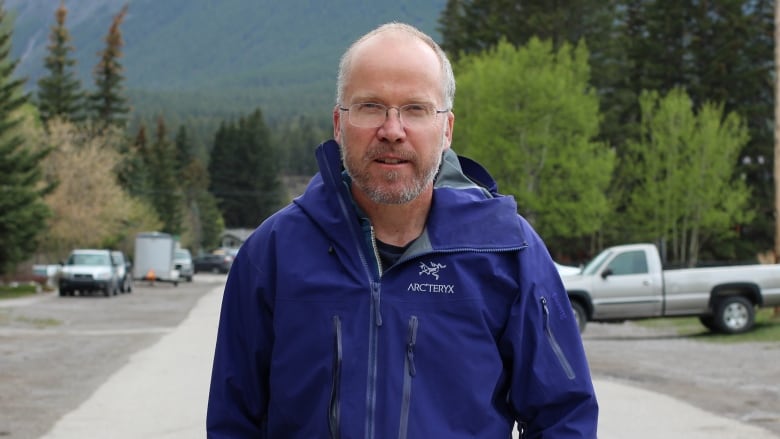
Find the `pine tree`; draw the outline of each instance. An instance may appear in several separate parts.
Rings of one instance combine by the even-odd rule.
[[[122,157],[117,169],[117,177],[120,184],[131,196],[142,198],[146,198],[149,190],[149,181],[148,174],[149,170],[145,164],[145,157],[149,154],[148,149],[146,127],[142,122],[137,131],[135,138],[126,151],[121,151]]]
[[[248,117],[241,118],[237,124],[223,124],[217,132],[209,164],[209,172],[211,179],[210,191],[217,199],[227,227],[254,227],[280,207],[283,198],[282,187],[278,177],[277,160],[271,144],[268,129],[263,119],[262,112],[258,109]]]
[[[42,172],[40,162],[50,151],[43,149],[34,151],[26,147],[23,140],[15,131],[21,120],[14,114],[27,102],[27,96],[23,94],[23,80],[11,77],[17,62],[10,59],[11,39],[4,3],[0,1],[0,273],[6,273],[14,269],[15,265],[29,257],[37,248],[37,239],[44,230],[49,211],[42,199],[45,191],[42,187]]]
[[[178,235],[182,232],[182,207],[183,203],[180,186],[177,178],[176,157],[175,147],[168,138],[164,118],[160,116],[157,122],[157,128],[155,136],[155,141],[151,146],[149,153],[144,159],[149,175],[151,190],[148,197],[163,222],[163,232]]]
[[[184,125],[180,125],[174,140],[175,150],[175,163],[176,169],[182,172],[190,162],[192,159],[192,147],[190,142],[190,138]]]
[[[181,125],[174,140],[175,148],[175,167],[178,171],[178,180],[182,189],[184,212],[184,221],[182,243],[198,251],[212,248],[218,245],[219,235],[225,226],[218,208],[216,199],[208,190],[210,180],[207,168],[200,159],[192,153],[193,149],[189,135],[185,126]]]
[[[124,44],[120,28],[128,9],[126,4],[114,18],[105,40],[107,46],[100,54],[100,61],[94,69],[94,74],[96,90],[90,99],[92,113],[100,128],[112,125],[124,127],[126,122],[126,117],[129,110],[123,88],[124,78],[122,71],[123,69],[119,59],[122,55],[121,49]]]
[[[71,56],[74,50],[70,43],[71,37],[65,25],[67,10],[63,0],[55,14],[55,24],[51,28],[51,32],[49,37],[50,43],[48,47],[49,53],[46,57],[44,64],[49,73],[38,81],[38,106],[41,118],[44,122],[54,117],[58,117],[74,121],[82,120],[83,116],[81,84],[75,76],[74,68],[76,61]]]

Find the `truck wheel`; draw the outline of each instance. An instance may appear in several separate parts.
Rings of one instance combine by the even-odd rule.
[[[744,333],[752,329],[755,322],[755,312],[753,304],[748,300],[741,296],[727,296],[718,301],[715,308],[714,323],[718,330],[723,333],[730,334]]]
[[[572,301],[571,305],[575,320],[579,329],[580,333],[584,332],[587,321],[587,316],[585,310],[582,305],[575,301]]]

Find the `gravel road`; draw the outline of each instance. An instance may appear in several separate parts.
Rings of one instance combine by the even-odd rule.
[[[178,325],[202,296],[216,285],[224,281],[224,276],[198,275],[193,283],[148,285],[138,284],[132,294],[113,297],[58,297],[50,293],[27,300],[0,301],[0,439],[35,439],[47,432],[60,417],[79,406],[115,371],[125,364],[133,353],[150,346]],[[780,341],[772,343],[712,343],[693,337],[680,337],[666,330],[654,329],[630,322],[621,324],[589,324],[583,338],[593,375],[667,394],[711,412],[759,426],[780,435]]]
[[[205,293],[224,281],[225,275],[198,274],[192,283],[173,284],[136,282],[133,293],[116,296],[59,297],[54,293],[46,293],[32,298],[0,301],[0,439],[35,439],[47,432],[59,418],[77,407],[93,393],[112,373],[122,367],[133,353],[150,346],[177,326],[188,314],[190,310]]]

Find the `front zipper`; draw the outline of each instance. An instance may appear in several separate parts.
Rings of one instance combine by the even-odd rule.
[[[366,404],[365,439],[374,439],[375,435],[375,428],[377,387],[378,351],[379,323],[375,320],[379,317],[378,312],[374,312],[379,303],[372,299],[369,319],[368,338],[368,357],[367,372],[366,399]],[[371,292],[372,298],[378,299],[381,289],[381,283],[371,281]]]
[[[374,439],[375,431],[375,422],[377,359],[378,330],[382,323],[379,305],[380,293],[381,265],[379,261],[377,250],[374,244],[374,254],[377,270],[372,270],[369,258],[363,245],[357,245],[357,254],[366,272],[367,278],[371,289],[370,312],[368,334],[368,367],[366,393],[366,406],[367,412],[365,422],[365,439]],[[338,191],[337,199],[339,203],[339,208],[353,235],[365,241],[365,235],[360,227],[355,228],[355,223],[351,218],[353,212],[349,202],[349,197],[342,192]],[[326,163],[324,167],[328,177],[336,189],[343,183],[330,166]],[[372,228],[372,243],[375,242]],[[323,160],[327,162],[327,156]],[[317,158],[322,158],[319,154]]]
[[[414,352],[416,344],[416,340],[418,325],[418,318],[414,315],[410,317],[408,328],[408,334],[404,367],[404,377],[402,397],[402,403],[400,416],[399,439],[406,439],[407,435],[409,413],[410,409],[410,403],[412,384],[412,379],[416,374],[416,369],[414,359]]]
[[[339,439],[340,435],[340,387],[342,359],[343,354],[342,345],[341,323],[339,316],[333,316],[334,334],[334,347],[332,373],[332,387],[329,408],[329,421],[330,435],[331,439]]]
[[[566,358],[564,353],[552,332],[549,322],[550,317],[546,298],[542,296],[541,301],[544,313],[544,327],[547,338],[559,362],[563,368],[568,379],[573,380],[576,376],[575,372]]]
[[[383,273],[381,261],[377,244],[376,243],[376,238],[373,226],[371,224],[370,229],[370,236],[371,244],[379,277],[381,279]],[[376,326],[382,326],[382,321],[380,305],[381,300],[380,291],[377,287],[372,292],[372,299],[374,303],[375,320]]]

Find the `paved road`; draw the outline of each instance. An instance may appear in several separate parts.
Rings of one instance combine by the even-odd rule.
[[[203,437],[209,375],[222,287],[218,286],[202,297],[186,319],[174,330],[162,336],[157,343],[135,354],[125,366],[118,370],[93,394],[77,408],[60,419],[42,439],[67,439],[100,438],[128,439],[147,438],[173,439]],[[664,395],[628,386],[619,382],[597,378],[595,384],[602,408],[599,427],[601,439],[657,439],[710,439],[714,438],[745,439],[778,439],[776,435],[762,429],[709,413]]]

